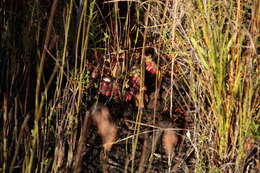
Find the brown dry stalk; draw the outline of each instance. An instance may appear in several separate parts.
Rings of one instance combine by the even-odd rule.
[[[139,164],[138,173],[142,173],[144,169],[145,162],[148,155],[148,150],[147,152],[148,144],[148,136],[146,133],[144,137],[144,142],[142,148],[142,152]]]
[[[77,152],[75,158],[73,168],[73,172],[75,172],[76,173],[81,171],[82,158],[82,154],[84,149],[84,146],[85,144],[88,131],[91,121],[90,118],[88,110],[85,116],[83,125],[81,129],[81,135],[80,133],[79,143],[77,148]]]
[[[39,139],[39,125],[38,125],[41,115],[43,101],[40,97],[41,92],[40,92],[42,76],[43,74],[43,70],[45,62],[46,56],[46,50],[48,47],[49,42],[52,29],[53,21],[56,11],[58,4],[58,0],[54,0],[52,4],[50,15],[48,22],[47,30],[45,38],[43,51],[40,58],[40,62],[39,67],[37,73],[36,89],[35,96],[35,109],[34,130],[33,128],[35,135],[33,136],[32,145],[32,151],[30,154],[29,164],[26,169],[26,172],[31,172],[35,158],[35,154],[36,154],[38,149],[37,147],[37,143]]]
[[[27,114],[25,118],[19,131],[19,134],[18,139],[16,145],[14,154],[9,168],[9,172],[13,172],[15,162],[17,158],[19,151],[19,150],[21,146],[22,138],[24,134],[24,130],[27,126],[30,116],[30,114]]]
[[[7,145],[8,138],[7,140],[8,132],[8,95],[5,93],[3,97],[3,103],[4,101],[3,106],[3,172],[7,172],[7,168],[8,152],[8,143]]]
[[[40,90],[41,80],[43,69],[43,68],[45,61],[46,56],[46,52],[50,39],[52,29],[53,21],[56,11],[58,3],[58,0],[54,0],[52,6],[50,16],[48,20],[48,23],[47,30],[45,38],[43,51],[41,55],[41,59],[39,69],[37,76],[36,94],[36,113],[40,112],[39,111],[39,104],[37,99],[39,99]],[[37,116],[39,116],[38,114]]]

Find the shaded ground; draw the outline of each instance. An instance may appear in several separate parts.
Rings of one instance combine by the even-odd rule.
[[[259,1],[255,0],[249,2],[231,1],[227,3],[208,1],[209,5],[201,1],[106,1],[66,1],[41,1],[29,0],[23,1],[0,1],[0,73],[0,130],[2,137],[0,143],[0,172],[76,172],[73,166],[77,161],[77,149],[81,146],[79,141],[84,133],[83,128],[85,114],[97,100],[109,108],[114,123],[118,129],[117,141],[108,153],[103,152],[102,138],[98,133],[98,128],[92,123],[86,134],[86,140],[82,145],[83,151],[78,153],[82,159],[81,172],[148,172],[167,172],[170,167],[173,172],[193,172],[195,168],[199,172],[260,172],[259,107],[259,37]],[[177,136],[177,143],[173,150],[174,155],[169,162],[163,136],[169,127]],[[137,131],[135,127],[137,121],[141,122],[138,140],[133,158],[133,136]],[[137,120],[138,106],[143,112],[141,120]],[[145,100],[142,106],[141,99]]]
[[[87,139],[87,143],[85,151],[83,161],[84,168],[81,172],[101,172],[105,169],[110,172],[130,172],[131,168],[132,142],[132,138],[126,138],[132,136],[134,132],[135,117],[137,113],[137,108],[132,104],[118,104],[115,103],[111,104],[107,104],[118,128],[118,139],[120,142],[116,143],[108,154],[107,159],[103,162],[102,144],[101,137],[97,133],[96,127],[92,128]],[[175,128],[179,138],[178,144],[175,148],[174,156],[172,162],[171,169],[180,172],[184,172],[184,170],[193,170],[194,163],[192,163],[194,158],[194,152],[185,136],[186,129],[188,129],[191,122],[186,121],[183,117],[189,115],[184,115],[184,113],[177,109],[178,112],[174,112],[174,116],[171,120],[168,113],[159,114],[159,112],[156,121],[156,126],[159,127],[158,122],[173,122],[173,126],[170,128]],[[143,126],[141,126],[139,141],[137,145],[134,170],[136,171],[140,169],[142,163],[140,162],[142,155],[145,155],[145,159],[144,170],[148,169],[148,161],[152,147],[152,130],[155,129],[147,126],[152,125],[151,122],[152,115],[151,110],[148,109],[144,114],[142,119]],[[165,172],[169,169],[168,162],[168,158],[166,155],[162,145],[162,133],[158,134],[158,139],[155,152],[153,154],[153,161],[150,167],[150,172]],[[143,153],[145,149],[147,154]]]

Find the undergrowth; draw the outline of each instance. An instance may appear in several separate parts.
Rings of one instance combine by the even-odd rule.
[[[118,146],[124,151],[116,154],[126,157],[119,161],[117,172],[190,172],[241,172],[260,171],[260,67],[260,4],[259,0],[243,1],[210,0],[142,1],[72,1],[27,1],[1,0],[0,18],[1,42],[0,58],[1,74],[0,92],[1,114],[0,131],[2,135],[0,139],[0,172],[92,172],[91,163],[96,171],[108,172],[109,168],[104,162],[109,162],[110,153],[117,151]],[[107,151],[91,134],[97,134],[94,129],[87,129],[85,123],[92,106],[99,102],[108,106],[119,130],[117,138],[111,151]],[[88,149],[92,147],[100,154],[100,162],[95,164]],[[167,130],[173,131],[176,140],[166,147],[167,139]],[[127,133],[123,134],[122,122],[130,124]],[[158,142],[163,132],[162,143]]]

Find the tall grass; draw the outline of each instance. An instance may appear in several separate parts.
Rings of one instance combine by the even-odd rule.
[[[129,88],[132,73],[137,71],[140,83],[135,92],[140,96],[132,98],[139,110],[133,115],[133,128],[124,139],[118,139],[118,143],[122,142],[126,145],[124,172],[152,172],[155,166],[156,152],[161,152],[159,140],[164,128],[159,128],[157,120],[164,116],[159,108],[162,104],[169,119],[191,119],[177,135],[181,139],[172,158],[168,158],[167,172],[179,171],[202,172],[244,172],[249,169],[250,156],[259,163],[260,158],[256,158],[260,143],[260,115],[259,111],[260,95],[260,59],[259,55],[260,45],[260,0],[243,1],[239,0],[220,0],[132,1],[110,1],[100,2],[95,0],[87,1],[53,1],[49,6],[41,7],[41,2],[37,1],[19,2],[19,6],[1,0],[3,7],[2,14],[0,62],[2,69],[0,89],[1,117],[0,130],[3,137],[0,140],[0,172],[81,172],[83,168],[84,157],[89,157],[88,153],[84,153],[89,131],[86,127],[86,117],[91,103],[98,102],[102,92],[101,83],[103,77],[112,76],[119,88],[119,100],[125,103],[124,97]],[[154,101],[153,110],[147,111],[146,99],[147,87],[146,75],[152,75],[147,73],[146,60],[148,56],[152,57],[157,70],[154,76]],[[148,124],[143,123],[149,111],[152,117]],[[107,171],[100,160],[97,170]],[[106,103],[116,98],[112,93],[106,99]],[[181,108],[184,113],[173,112],[175,108]],[[90,75],[98,70],[98,79]],[[150,49],[154,51],[151,56],[146,51]],[[152,128],[144,132],[142,126]],[[139,162],[140,147],[142,151],[142,157]],[[21,14],[16,11],[23,6]],[[20,30],[24,37],[18,38]],[[25,57],[30,57],[31,65]],[[25,20],[20,20],[23,15]]]
[[[259,141],[259,42],[259,16],[260,12],[259,2],[255,1],[250,2],[234,1],[230,2],[222,1],[206,1],[196,0],[194,1],[177,1],[171,4],[174,9],[168,9],[169,16],[166,17],[166,25],[161,32],[163,39],[163,32],[167,31],[168,26],[172,29],[170,39],[164,39],[163,42],[172,56],[172,61],[176,61],[176,55],[182,58],[182,62],[188,62],[188,64],[182,71],[187,85],[189,89],[189,97],[192,101],[194,108],[194,129],[192,145],[195,149],[196,153],[196,163],[195,172],[201,172],[208,171],[210,172],[227,170],[237,172],[243,172],[246,166],[245,163],[246,156],[252,148],[245,148],[248,142],[248,138],[253,138],[253,141]],[[188,67],[190,75],[184,74]],[[166,49],[160,49],[163,53]]]
[[[259,118],[258,106],[259,102],[259,55],[257,55],[257,49],[259,43],[254,32],[258,32],[255,28],[259,26],[259,5],[255,0],[255,6],[251,6],[253,11],[258,11],[250,16],[246,16],[247,12],[246,10],[248,3],[240,1],[225,2],[217,1],[202,1],[198,0],[192,4],[198,8],[191,8],[190,14],[195,14],[188,16],[191,32],[187,33],[186,37],[191,47],[189,62],[192,75],[191,81],[189,85],[196,112],[194,133],[198,133],[194,141],[198,152],[197,171],[206,170],[213,171],[216,167],[218,171],[227,170],[232,170],[236,172],[240,172],[244,166],[242,162],[247,152],[245,148],[246,138],[250,137],[259,138],[259,125],[255,126]]]

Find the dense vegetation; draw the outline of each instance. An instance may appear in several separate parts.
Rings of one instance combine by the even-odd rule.
[[[154,0],[150,1],[128,0],[117,1],[77,0],[44,1],[34,0],[0,0],[0,7],[0,117],[0,172],[183,172],[260,172],[260,4],[259,0],[242,1],[238,0]]]

